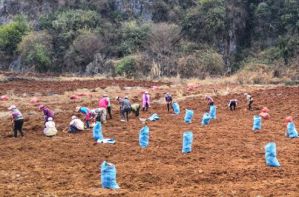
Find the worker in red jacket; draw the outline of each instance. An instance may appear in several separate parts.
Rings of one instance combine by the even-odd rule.
[[[103,112],[103,116],[102,114],[103,119],[103,123],[106,123],[107,115],[107,109],[109,105],[109,101],[106,96],[102,96],[100,99],[98,104],[99,110]]]

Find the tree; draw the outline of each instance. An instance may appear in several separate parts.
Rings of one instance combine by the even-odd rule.
[[[52,63],[53,50],[52,37],[47,31],[43,31],[39,32],[31,32],[27,35],[23,37],[22,41],[19,43],[18,48],[18,52],[20,53],[21,59],[24,65],[28,68],[32,68],[36,70],[38,72],[42,72],[53,71],[54,69]]]
[[[299,36],[299,5],[297,0],[286,0],[284,6],[283,10],[282,8],[282,13],[280,17],[281,21],[281,24],[284,28],[286,30],[291,34],[295,34],[295,35]]]
[[[135,21],[128,21],[130,22],[123,23],[121,27],[121,34],[119,38],[120,46],[119,48],[121,56],[123,56],[131,54],[140,50],[144,48],[145,41],[146,41],[148,36],[149,26],[146,24],[141,25],[139,24]]]
[[[249,18],[248,9],[248,5],[241,0],[226,0],[224,6],[225,4],[225,29],[223,33],[223,49],[221,49],[223,56],[224,61],[227,68],[227,72],[230,73],[232,69],[232,63],[236,61],[235,56],[243,50],[241,49],[248,47],[250,42],[248,42],[250,39],[250,31],[245,30],[248,28],[248,16]]]
[[[194,40],[200,42],[205,42],[213,45],[217,45],[223,38],[223,34],[225,26],[225,13],[224,0],[199,0],[199,5],[192,9],[187,15],[183,23],[183,32],[189,39]]]
[[[13,22],[3,25],[0,26],[0,47],[1,53],[12,56],[15,52],[17,48],[18,43],[22,40],[22,38],[26,33],[29,29],[29,26],[27,22],[24,17],[20,16],[19,16],[15,18]]]
[[[65,58],[71,56],[69,55],[73,53],[70,49],[70,47],[82,30],[95,30],[99,29],[101,20],[100,16],[97,12],[92,10],[72,9],[66,10],[60,10],[56,12],[49,15],[44,16],[40,19],[41,21],[41,29],[47,29],[53,35],[54,55],[53,54],[55,60],[54,64],[60,65],[60,69],[65,68],[66,67],[62,65],[65,63]],[[70,54],[66,54],[67,51]]]
[[[176,56],[175,48],[181,37],[180,32],[181,34],[181,28],[178,26],[174,24],[162,23],[158,23],[156,24],[152,24],[150,28],[150,33],[148,41],[148,51],[152,57],[153,61],[160,65],[161,70],[161,74],[164,75],[169,76],[178,74],[177,73],[176,63],[175,61],[176,59],[175,54]]]
[[[92,32],[88,31],[82,31],[79,36],[75,39],[70,47],[67,51],[64,57],[64,63],[66,66],[66,70],[74,72],[84,72],[86,68],[87,65],[94,59],[94,55],[99,52],[105,47],[104,43],[98,35]]]

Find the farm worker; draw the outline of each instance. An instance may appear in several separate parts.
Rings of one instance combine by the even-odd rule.
[[[122,118],[121,111],[121,106],[124,99],[118,96],[117,95],[116,100],[119,104],[120,115]]]
[[[78,131],[83,131],[84,129],[84,124],[78,117],[74,116],[72,116],[69,128],[69,133],[74,133]]]
[[[39,105],[39,110],[43,111],[45,124],[47,122],[49,117],[52,117],[54,120],[54,112],[44,105]]]
[[[206,101],[207,99],[208,105],[212,106],[213,104],[214,106],[214,101],[212,97],[210,96],[205,96]]]
[[[267,107],[263,107],[263,109],[262,109],[260,114],[259,114],[262,118],[266,120],[270,119],[269,110]]]
[[[139,116],[140,110],[140,104],[139,103],[135,103],[131,105],[131,110],[135,115],[137,118]]]
[[[95,110],[98,108],[94,109],[91,109],[90,112],[91,116],[90,114],[91,118],[89,118],[95,120],[97,118],[97,114]]]
[[[78,106],[80,107],[76,107],[76,111],[81,113],[85,116],[84,119],[86,127],[86,128],[90,128],[90,126],[89,121],[90,121],[92,117],[90,116],[92,115],[90,111],[87,107],[82,107]]]
[[[95,119],[96,123],[98,121],[102,123],[103,123],[105,118],[104,117],[104,109],[102,108],[97,108],[93,110],[91,110],[92,117]]]
[[[57,130],[55,124],[55,122],[54,122],[52,117],[49,117],[47,122],[46,122],[44,130],[44,134],[48,137],[51,137],[56,135],[57,134]]]
[[[107,100],[108,102],[107,111],[110,118],[111,120],[112,118],[112,108],[110,98],[109,99],[108,95],[104,95],[104,96]]]
[[[146,91],[145,91],[142,97],[142,103],[143,111],[148,111],[148,109],[150,106],[150,96],[148,92]]]
[[[24,120],[22,113],[19,111],[15,105],[11,105],[8,109],[10,111],[11,111],[12,120],[13,126],[14,136],[16,139],[17,135],[18,130],[23,138],[24,135],[22,131]]]
[[[109,103],[109,102],[105,96],[104,96],[99,100],[99,104],[98,105],[100,110],[103,112],[102,117],[103,123],[106,123],[107,110]]]
[[[234,111],[236,109],[238,100],[236,99],[231,99],[228,104],[229,107],[231,111]]]
[[[248,106],[248,110],[252,110],[253,98],[250,94],[246,93],[243,95],[247,97],[246,98]]]
[[[170,106],[173,110],[172,105],[172,100],[173,100],[171,95],[168,93],[165,94],[165,99],[168,112],[170,111]]]
[[[127,96],[125,96],[123,100],[121,102],[121,114],[122,118],[121,120],[122,122],[130,120],[129,119],[129,117],[128,116],[131,110],[131,105],[129,100]]]

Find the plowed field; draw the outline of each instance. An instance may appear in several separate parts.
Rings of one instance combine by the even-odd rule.
[[[75,134],[62,133],[67,126],[77,104],[83,104],[95,108],[97,104],[96,98],[75,102],[65,99],[60,101],[58,96],[53,99],[49,96],[45,97],[52,103],[48,106],[58,111],[55,119],[59,132],[57,136],[50,138],[45,137],[42,133],[42,114],[24,98],[24,103],[21,97],[15,97],[13,101],[1,101],[1,113],[5,113],[7,105],[15,101],[25,116],[25,138],[11,138],[11,123],[6,115],[1,116],[0,129],[0,196],[156,196],[299,196],[299,139],[287,139],[284,135],[286,128],[284,120],[285,116],[292,115],[295,119],[295,123],[299,129],[299,87],[276,87],[271,89],[257,90],[251,92],[254,97],[254,111],[247,111],[243,92],[214,97],[217,107],[217,119],[205,128],[200,125],[200,120],[203,112],[208,108],[202,97],[188,97],[179,101],[182,113],[177,116],[166,112],[166,106],[154,102],[149,112],[141,113],[141,117],[148,117],[153,113],[158,113],[162,119],[156,122],[149,122],[150,132],[150,146],[146,149],[140,149],[138,142],[138,134],[142,126],[141,122],[131,114],[130,121],[126,123],[120,122],[118,106],[113,101],[114,117],[103,126],[103,133],[105,137],[114,137],[117,141],[115,145],[105,144],[94,144],[91,130]],[[18,92],[18,82],[14,81],[0,84],[0,89],[2,94],[11,89],[15,89],[16,96],[20,93],[27,93],[32,95],[39,90],[43,96],[53,92],[57,94],[83,87],[90,89],[100,87],[104,88],[109,82],[66,82],[38,83],[32,87],[29,80]],[[117,169],[117,181],[122,189],[115,191],[101,189],[99,166],[105,160],[115,164]],[[281,168],[270,168],[265,165],[264,152],[265,144],[274,141],[277,145],[277,153]],[[271,119],[262,122],[262,131],[255,133],[251,131],[253,115],[258,114],[262,106],[267,106],[270,110]],[[181,154],[183,132],[189,130],[193,132],[193,151],[188,154]],[[144,82],[134,82],[116,81],[108,85],[151,87],[154,83]],[[188,107],[196,111],[192,124],[183,123],[184,111]],[[236,98],[241,102],[235,113],[227,110],[227,101],[232,98]],[[151,91],[154,100],[158,100],[163,94],[163,90]],[[199,87],[199,92],[210,87]],[[141,95],[130,95],[130,97],[137,96],[141,99]],[[219,85],[218,90],[225,88]],[[191,95],[190,91],[184,95]]]

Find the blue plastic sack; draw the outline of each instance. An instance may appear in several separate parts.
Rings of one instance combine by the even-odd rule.
[[[160,117],[158,116],[159,115],[155,113],[151,115],[148,119],[148,120],[152,121],[156,121],[160,119]]]
[[[262,121],[261,116],[257,115],[255,115],[253,119],[253,131],[261,130],[261,126],[262,122],[260,121]]]
[[[190,153],[192,150],[193,134],[191,131],[186,131],[188,132],[184,132],[183,137],[183,143],[182,152],[185,153]]]
[[[139,144],[141,147],[142,148],[147,148],[149,144],[149,128],[150,127],[146,126],[142,128],[139,133]]]
[[[203,115],[201,124],[204,125],[208,125],[210,123],[211,117],[209,113],[204,113],[204,115]]]
[[[216,106],[215,105],[211,105],[210,108],[210,112],[209,113],[211,117],[211,119],[216,119]]]
[[[94,140],[103,140],[102,128],[101,123],[102,122],[97,121],[94,127],[93,128],[93,136]]]
[[[268,143],[265,147],[265,155],[266,163],[268,166],[275,167],[279,167],[280,165],[280,164],[277,159],[276,146],[276,144],[272,142],[270,143]]]
[[[114,165],[105,161],[101,164],[101,178],[102,188],[107,189],[118,189],[120,188],[116,181],[116,169]]]
[[[176,115],[177,113],[177,115],[180,114],[180,107],[178,103],[176,102],[175,102],[171,105],[173,105],[173,109]]]
[[[297,138],[298,137],[298,133],[295,127],[295,124],[293,122],[289,122],[287,126],[287,136],[290,138]]]
[[[194,116],[194,111],[192,110],[186,109],[186,111],[184,119],[185,123],[191,123],[192,122],[193,114]]]

